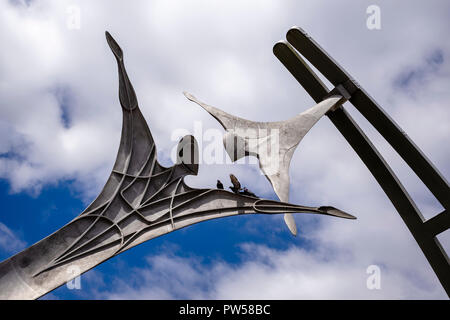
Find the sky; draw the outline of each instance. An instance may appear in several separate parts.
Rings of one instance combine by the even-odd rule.
[[[446,40],[450,29],[450,3],[444,0],[298,1],[247,0],[191,1],[160,0],[144,1],[78,1],[0,0],[0,201],[0,260],[6,259],[50,234],[77,216],[98,194],[112,169],[120,139],[121,121],[116,64],[104,38],[107,29],[123,48],[128,74],[136,92],[141,110],[156,141],[159,162],[171,166],[171,151],[177,143],[175,133],[182,130],[193,133],[203,150],[208,147],[208,132],[223,131],[220,125],[202,109],[185,98],[181,92],[187,91],[209,104],[241,117],[257,121],[277,121],[290,118],[315,104],[272,53],[272,46],[294,25],[302,27],[371,94],[448,179],[450,173],[448,139],[450,131],[450,42]],[[284,224],[282,216],[257,215],[232,217],[203,222],[154,239],[129,250],[82,275],[79,289],[69,289],[65,284],[41,299],[448,299],[434,273],[395,209],[362,162],[328,119],[324,116],[299,144],[291,163],[290,202],[310,206],[331,205],[357,216],[357,221],[295,213],[299,234],[294,238]],[[348,102],[345,107],[367,134],[392,167],[427,219],[444,210],[396,153],[357,111]],[[193,187],[215,187],[217,178],[229,186],[229,173],[234,173],[243,184],[262,197],[276,199],[275,194],[255,162],[240,164],[202,163],[198,176],[189,176],[185,181]],[[380,8],[380,29],[369,29],[367,8],[373,4]],[[379,269],[380,287],[370,289],[367,283],[373,266]],[[438,236],[444,248],[450,248],[450,230]]]

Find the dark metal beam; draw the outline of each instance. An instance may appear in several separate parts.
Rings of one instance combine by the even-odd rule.
[[[424,224],[424,226],[426,230],[426,232],[435,236],[438,235],[443,232],[450,228],[450,214],[448,210],[446,210],[441,213],[427,220]]]
[[[335,86],[346,83],[349,85],[353,83],[353,88],[345,87],[353,97],[349,100],[358,110],[378,131],[397,152],[430,190],[436,198],[445,208],[450,209],[450,190],[448,182],[446,180],[430,161],[414,143],[390,117],[359,85],[356,81],[309,36],[306,32],[299,28],[292,28],[287,33],[286,37],[289,43],[296,49],[314,66]]]
[[[358,125],[342,107],[327,114],[329,118],[355,151],[367,167],[397,210],[423,252],[447,293],[450,297],[450,265],[448,257],[435,235],[449,228],[449,217],[448,212],[442,213],[424,223],[423,216],[401,183],[392,170]],[[312,46],[300,46],[296,41],[296,36],[292,37],[292,33],[296,34],[298,29],[291,29],[288,33],[288,40],[317,68],[337,87],[332,92],[339,86],[343,86],[351,96],[349,100],[356,106],[370,105],[369,111],[362,113],[372,119],[371,123],[379,130],[397,151],[398,144],[407,140],[406,147],[402,149],[402,156],[409,165],[415,161],[420,161],[413,169],[425,183],[443,205],[448,205],[449,197],[445,198],[449,190],[447,183],[421,152],[389,117],[385,112],[374,103],[370,104],[371,99],[345,71],[314,42]],[[297,52],[286,42],[278,42],[273,49],[275,55],[315,101],[319,102],[325,97],[330,94],[329,90]],[[433,177],[425,181],[422,178],[424,174],[430,172]],[[307,36],[306,41],[314,41]],[[421,161],[417,158],[423,156]]]
[[[450,269],[449,258],[437,239],[426,232],[425,225],[422,221],[420,212],[409,195],[391,169],[359,127],[345,110],[342,108],[328,114],[329,118],[349,143],[373,175],[391,201],[415,239],[440,281],[448,295],[450,296]]]

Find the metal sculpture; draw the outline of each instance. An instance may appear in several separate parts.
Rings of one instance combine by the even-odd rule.
[[[136,95],[125,70],[122,50],[108,32],[106,32],[107,41],[117,61],[119,74],[119,98],[123,114],[122,136],[116,160],[112,172],[99,196],[79,216],[51,235],[12,257],[0,263],[0,299],[35,299],[65,283],[74,277],[119,254],[143,242],[178,229],[206,220],[234,215],[255,213],[272,214],[301,212],[327,215],[350,219],[355,217],[331,206],[309,207],[252,197],[217,189],[194,189],[185,184],[184,179],[185,175],[196,175],[199,169],[197,144],[193,136],[186,136],[181,139],[177,151],[177,163],[169,168],[161,166],[157,161],[155,144],[148,126],[139,109]],[[66,272],[74,267],[78,270],[77,274]]]
[[[292,157],[298,145],[303,138],[322,116],[332,109],[337,107],[347,100],[337,92],[309,109],[288,120],[275,122],[255,122],[238,117],[212,106],[203,103],[187,92],[183,92],[185,96],[202,107],[220,123],[226,131],[223,138],[223,144],[232,161],[236,161],[248,155],[257,157],[259,161],[259,167],[271,184],[280,201],[289,202],[289,168]],[[297,235],[297,227],[292,214],[286,213],[284,217],[284,221],[293,235]]]
[[[286,38],[288,42],[282,41],[275,44],[273,50],[275,55],[318,104],[331,94],[338,92],[344,93],[349,102],[367,119],[397,152],[416,174],[446,210],[426,220],[397,177],[381,155],[343,106],[327,113],[328,117],[352,147],[373,175],[396,209],[421,249],[448,295],[450,296],[450,261],[448,256],[436,236],[450,228],[450,187],[446,180],[431,162],[405,133],[389,116],[341,66],[328,55],[305,31],[298,27],[293,27],[287,33]],[[304,57],[336,87],[330,91],[298,53]]]

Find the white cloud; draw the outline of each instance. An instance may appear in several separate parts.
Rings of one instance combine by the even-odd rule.
[[[244,244],[241,250],[246,259],[237,266],[217,261],[211,265],[205,266],[199,258],[181,258],[167,253],[147,258],[148,268],[139,269],[134,268],[131,277],[126,280],[118,280],[112,282],[110,291],[98,292],[96,298],[107,299],[355,299],[381,299],[418,298],[429,299],[444,298],[436,286],[422,286],[419,281],[423,275],[407,273],[401,269],[380,265],[380,289],[367,289],[367,279],[372,274],[367,273],[368,264],[349,253],[337,251],[331,256],[329,250],[308,251],[295,247],[285,250],[276,250],[252,244]],[[411,281],[410,277],[416,277],[415,281]]]
[[[25,248],[26,244],[27,243],[19,238],[21,237],[18,236],[10,229],[4,224],[0,222],[0,249],[5,252],[9,254],[16,253],[21,250]]]
[[[446,177],[450,174],[448,140],[449,133],[450,44],[444,40],[449,26],[448,1],[400,1],[380,3],[382,21],[380,32],[366,29],[366,8],[372,1],[263,1],[222,1],[213,3],[208,1],[135,1],[131,7],[120,1],[77,1],[81,11],[81,30],[69,30],[66,25],[68,7],[73,1],[32,1],[28,7],[2,0],[0,4],[0,35],[3,46],[0,52],[0,153],[0,177],[7,179],[15,192],[27,190],[38,192],[42,186],[69,178],[76,180],[87,199],[91,199],[101,188],[112,166],[119,142],[121,117],[117,94],[117,67],[102,34],[108,29],[124,49],[126,66],[144,114],[154,135],[162,162],[166,165],[172,147],[171,134],[177,128],[191,129],[194,121],[201,120],[204,128],[220,128],[213,118],[184,98],[181,91],[188,90],[206,102],[243,117],[263,121],[285,120],[314,104],[272,54],[271,49],[291,25],[301,25],[368,90],[430,158]],[[234,294],[251,298],[272,294],[282,298],[380,298],[419,298],[446,297],[431,269],[395,210],[360,160],[327,119],[322,119],[303,140],[292,160],[291,201],[309,205],[333,205],[358,216],[358,221],[343,221],[326,217],[314,220],[306,216],[296,216],[302,236],[314,240],[318,250],[307,251],[297,248],[279,252],[262,247],[252,247],[257,252],[254,262],[247,260],[237,268],[217,263],[214,268],[223,268],[227,276],[213,288],[201,289],[208,284],[198,277],[199,272],[211,277],[218,275],[189,260],[164,256],[151,258],[151,267],[157,270],[161,262],[174,266],[183,262],[192,266],[186,287],[199,290],[184,290],[175,286],[170,277],[155,285],[152,278],[148,289],[143,286],[120,291],[137,298],[143,289],[147,297],[230,297]],[[393,151],[351,107],[346,106],[390,162],[418,204],[432,215],[441,209]],[[189,177],[187,181],[194,186],[213,186],[217,177],[227,185],[229,171],[252,184],[258,194],[272,194],[269,183],[259,174],[256,165],[249,171],[243,166],[214,166],[201,166],[199,177]],[[419,81],[412,81],[406,89],[395,84],[408,71],[425,69],[428,57],[437,51],[442,52],[443,62]],[[373,292],[364,288],[365,268],[372,263],[380,263],[385,278],[381,292]],[[68,104],[63,106],[55,88],[64,88]],[[323,250],[338,257],[331,262],[323,263]],[[274,265],[269,267],[262,262],[264,256]],[[65,111],[70,120],[67,125],[62,117]],[[251,286],[249,281],[253,281],[261,287]],[[232,280],[231,275],[247,286]]]

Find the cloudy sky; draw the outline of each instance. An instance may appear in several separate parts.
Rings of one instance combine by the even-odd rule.
[[[292,25],[301,26],[344,67],[384,108],[431,160],[445,177],[449,178],[450,90],[450,4],[447,0],[413,1],[400,0],[280,1],[271,0],[183,1],[160,0],[142,1],[80,1],[0,0],[0,200],[0,259],[5,259],[43,238],[77,216],[98,194],[112,169],[120,138],[121,122],[116,64],[104,38],[104,31],[108,29],[123,48],[127,70],[157,145],[160,163],[169,165],[171,151],[175,144],[174,133],[181,129],[191,132],[206,148],[205,131],[223,129],[209,115],[182,95],[183,90],[189,91],[205,102],[242,117],[262,121],[286,120],[315,104],[272,53],[272,47]],[[291,162],[291,202],[306,205],[333,205],[357,216],[357,221],[296,214],[299,236],[290,236],[281,216],[254,215],[214,220],[191,226],[140,245],[84,274],[81,278],[81,290],[69,290],[65,285],[43,297],[49,299],[379,299],[447,299],[446,295],[428,263],[392,205],[356,154],[327,118],[322,118],[302,141]],[[347,109],[381,151],[427,218],[444,210],[428,190],[373,128],[347,103]],[[256,194],[269,198],[275,197],[269,183],[254,164],[203,164],[197,177],[188,177],[187,182],[193,186],[214,187],[217,178],[229,185],[228,173],[232,172]],[[380,7],[381,30],[370,30],[366,24],[370,4]],[[380,289],[367,288],[368,268],[374,265],[380,269]],[[450,235],[448,231],[439,237],[444,247],[450,248]]]

